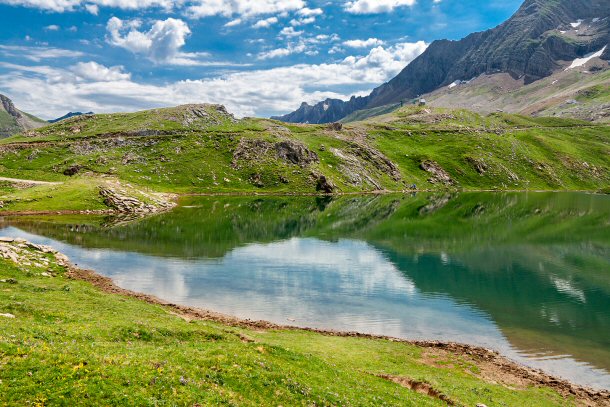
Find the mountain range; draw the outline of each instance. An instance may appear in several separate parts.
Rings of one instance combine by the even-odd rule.
[[[490,30],[474,33],[458,41],[440,40],[432,42],[427,50],[402,70],[395,78],[373,90],[369,96],[353,97],[347,101],[328,99],[313,106],[304,103],[294,112],[274,118],[281,121],[299,123],[326,123],[338,121],[355,112],[365,109],[373,109],[392,104],[405,103],[443,88],[452,87],[469,82],[483,75],[495,75],[504,74],[526,86],[567,69],[579,69],[591,61],[598,62],[597,70],[607,70],[610,57],[610,5],[608,0],[526,0],[516,13],[504,23]]]

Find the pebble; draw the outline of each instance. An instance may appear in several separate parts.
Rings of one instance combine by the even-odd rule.
[[[0,317],[12,318],[13,320],[15,317],[15,315],[8,313],[0,313]]]

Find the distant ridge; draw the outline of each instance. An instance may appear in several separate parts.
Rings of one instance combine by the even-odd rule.
[[[482,32],[474,33],[458,41],[441,40],[433,42],[426,51],[407,66],[395,78],[375,89],[370,95],[363,97],[353,97],[348,101],[328,99],[313,106],[304,103],[293,113],[272,118],[287,122],[314,123],[326,123],[340,120],[358,110],[368,109],[409,100],[459,81],[468,81],[483,74],[505,73],[528,84],[549,76],[569,66],[570,62],[592,53],[599,53],[602,60],[610,60],[610,6],[608,0],[526,0],[517,12],[507,21],[495,28]]]
[[[47,121],[50,123],[55,123],[72,117],[84,115],[92,115],[95,113],[91,112],[84,113],[80,112],[70,112],[61,117],[51,120]]]

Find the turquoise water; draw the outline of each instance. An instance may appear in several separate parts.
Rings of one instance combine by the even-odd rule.
[[[469,194],[324,198],[255,197],[189,198],[172,212],[139,221],[127,221],[109,218],[24,218],[3,220],[1,235],[18,236],[57,247],[79,265],[113,278],[120,287],[151,294],[181,304],[200,307],[244,318],[267,320],[282,324],[362,332],[411,339],[432,339],[461,342],[493,348],[520,362],[586,385],[610,389],[610,196],[564,193]]]

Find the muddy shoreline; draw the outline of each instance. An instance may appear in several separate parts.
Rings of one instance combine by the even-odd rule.
[[[274,323],[266,321],[257,321],[239,318],[204,309],[180,305],[149,295],[124,289],[117,286],[112,279],[103,276],[92,270],[85,270],[68,263],[68,278],[88,282],[102,291],[107,293],[125,296],[144,301],[150,304],[160,305],[170,309],[172,313],[188,321],[193,320],[201,320],[214,322],[234,327],[261,330],[286,330],[311,332],[329,336],[349,337],[366,339],[385,340],[414,345],[433,352],[449,353],[468,357],[477,362],[480,366],[493,381],[512,385],[516,383],[526,386],[549,387],[565,397],[575,397],[578,405],[587,406],[610,406],[610,391],[590,388],[572,383],[567,380],[555,377],[541,370],[521,365],[503,356],[499,352],[481,347],[459,343],[435,341],[409,340],[380,335],[374,335],[357,332],[351,332],[299,327]],[[243,341],[251,341],[246,336]]]

